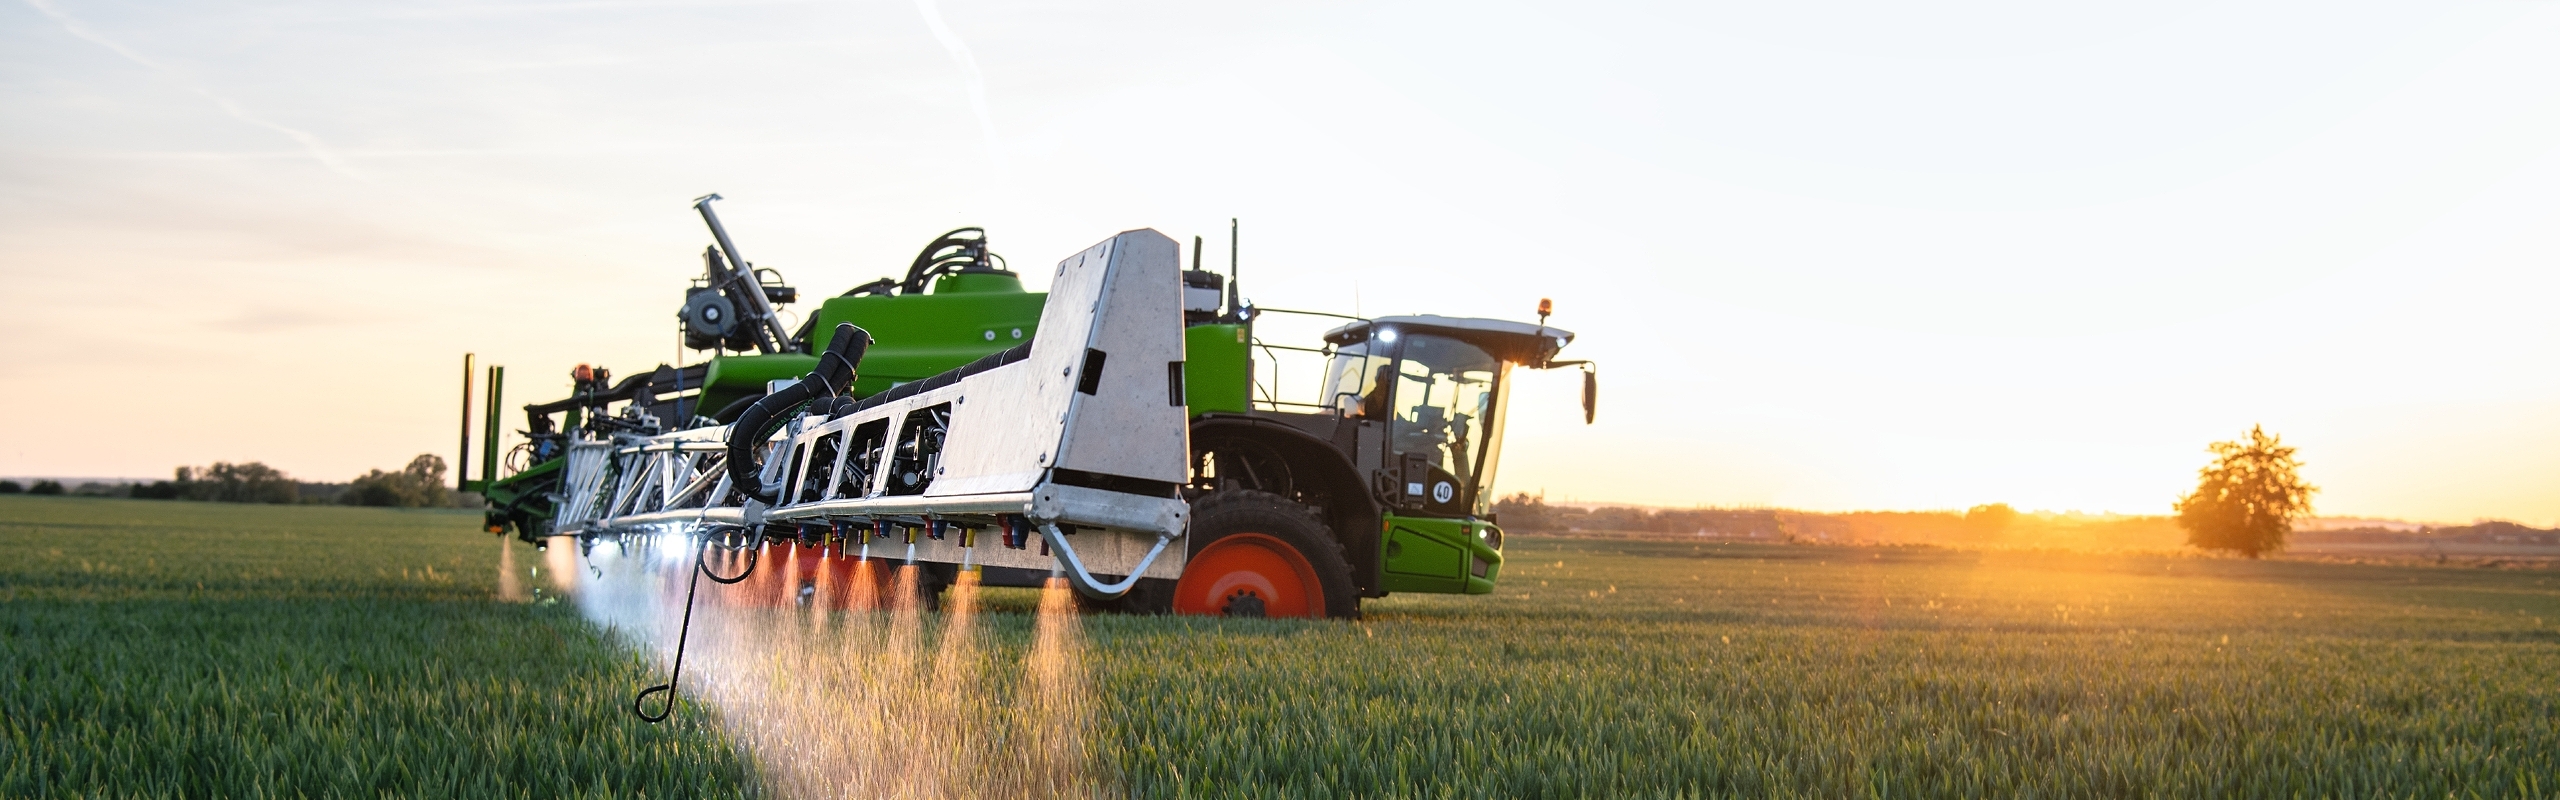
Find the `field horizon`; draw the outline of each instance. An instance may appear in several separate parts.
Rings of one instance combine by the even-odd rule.
[[[1500,589],[1486,597],[1397,595],[1368,603],[1359,622],[1088,616],[1081,621],[1094,716],[1090,767],[1104,795],[1150,797],[1838,796],[2036,794],[2545,795],[2560,787],[2560,687],[2560,572],[2531,570],[1927,547],[1607,540],[1520,535],[1509,542]],[[501,563],[539,564],[527,547],[510,556],[467,512],[0,497],[0,540],[32,556],[0,567],[0,673],[22,688],[2,700],[0,795],[109,796],[462,793],[483,796],[786,796],[768,777],[791,752],[752,748],[722,732],[723,707],[694,707],[677,726],[643,726],[628,715],[629,692],[663,674],[650,655],[557,605],[501,601]],[[994,664],[1025,652],[1033,625],[1030,595],[990,590],[981,625]]]

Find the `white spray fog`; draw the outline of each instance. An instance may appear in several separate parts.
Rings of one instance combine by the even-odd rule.
[[[801,798],[1082,797],[1101,794],[1084,745],[1091,719],[1079,625],[1068,589],[1057,583],[1043,590],[1029,646],[1003,647],[986,627],[973,574],[947,590],[939,611],[927,611],[917,590],[918,572],[887,560],[859,561],[836,549],[774,544],[762,548],[754,572],[735,586],[701,580],[685,649],[679,702],[706,712],[750,751],[768,788],[780,796]],[[585,616],[654,651],[661,671],[673,662],[694,553],[688,537],[670,535],[600,543],[581,557],[571,539],[555,539],[544,560],[553,588],[568,593]],[[716,574],[733,575],[746,565],[740,556],[715,552],[710,565]]]

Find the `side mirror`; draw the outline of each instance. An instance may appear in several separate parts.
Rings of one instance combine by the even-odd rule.
[[[1583,373],[1582,405],[1586,419],[1586,425],[1592,424],[1596,416],[1596,371],[1586,367]]]

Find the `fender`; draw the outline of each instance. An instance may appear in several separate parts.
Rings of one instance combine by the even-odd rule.
[[[1191,436],[1195,452],[1219,440],[1246,441],[1267,448],[1288,462],[1296,479],[1294,500],[1320,507],[1325,520],[1344,549],[1345,560],[1353,567],[1353,580],[1363,597],[1384,597],[1380,550],[1379,509],[1353,463],[1334,444],[1283,421],[1241,414],[1203,414],[1192,422]]]

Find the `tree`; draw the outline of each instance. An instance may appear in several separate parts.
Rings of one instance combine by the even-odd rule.
[[[298,484],[280,471],[259,462],[232,463],[218,462],[210,466],[199,468],[177,467],[174,482],[187,499],[226,502],[288,504],[297,502],[299,495]]]
[[[1513,531],[1550,530],[1554,528],[1542,491],[1536,496],[1522,491],[1498,500],[1494,505],[1495,516],[1502,528]]]
[[[51,480],[40,480],[33,484],[28,494],[37,495],[61,495],[65,493],[63,485],[57,481]]]
[[[163,480],[147,484],[137,484],[131,488],[130,496],[139,499],[171,500],[186,497],[188,486],[171,480]],[[185,467],[179,467],[182,473],[190,469]]]
[[[2209,448],[2217,459],[2201,470],[2198,489],[2175,505],[2179,525],[2187,531],[2189,544],[2200,548],[2235,551],[2251,558],[2284,548],[2293,520],[2309,515],[2315,487],[2301,480],[2295,448],[2284,446],[2279,439],[2254,425],[2246,440],[2213,443]]]
[[[15,481],[5,480],[0,480],[0,494],[17,494],[25,492],[25,487]]]
[[[355,478],[340,496],[342,502],[353,505],[403,507],[432,507],[452,505],[444,479],[447,466],[440,456],[421,453],[399,472],[385,472],[377,469]]]

